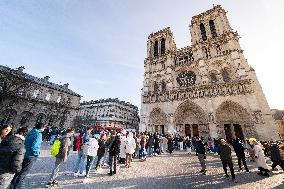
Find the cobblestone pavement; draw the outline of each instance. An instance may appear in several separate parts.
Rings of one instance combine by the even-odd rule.
[[[108,169],[104,169],[101,173],[96,174],[92,173],[90,179],[84,181],[84,179],[79,177],[73,177],[72,171],[76,158],[76,152],[71,152],[68,160],[60,169],[60,173],[58,178],[59,184],[58,188],[63,188],[78,189],[89,188],[102,189],[106,188],[111,189],[120,189],[125,188],[130,189],[151,189],[156,188],[167,189],[184,188],[209,189],[232,188],[255,189],[267,189],[271,188],[278,189],[284,189],[284,172],[281,170],[270,173],[271,177],[262,177],[256,174],[257,170],[253,163],[248,162],[251,173],[249,173],[236,171],[236,176],[237,184],[228,179],[224,178],[224,175],[220,161],[218,156],[214,155],[207,155],[207,175],[202,175],[199,171],[200,169],[197,157],[194,155],[189,155],[184,152],[176,151],[171,155],[166,153],[159,156],[147,158],[147,161],[143,162],[136,160],[132,163],[132,167],[127,169],[121,165],[116,175],[111,177],[107,175]],[[44,188],[53,167],[55,159],[49,155],[49,150],[42,150],[42,154],[33,167],[31,173],[27,176],[25,184],[26,188]],[[234,163],[235,170],[238,170],[236,160]]]

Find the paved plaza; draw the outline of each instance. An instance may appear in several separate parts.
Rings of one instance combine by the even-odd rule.
[[[76,158],[76,152],[71,152],[67,163],[66,163],[61,167],[58,179],[59,183],[59,188],[65,188],[78,189],[89,188],[102,189],[106,188],[111,189],[120,189],[125,188],[138,189],[143,188],[148,189],[159,188],[163,189],[186,188],[211,189],[230,188],[259,189],[270,189],[268,188],[280,189],[284,188],[284,171],[274,171],[269,178],[263,177],[256,174],[257,171],[253,163],[249,163],[249,167],[252,173],[240,172],[236,171],[236,176],[237,184],[225,178],[219,158],[217,155],[207,155],[207,175],[202,175],[199,171],[199,165],[197,156],[193,155],[189,155],[184,152],[175,151],[172,155],[167,153],[160,156],[147,158],[147,161],[143,162],[136,160],[132,163],[132,167],[128,169],[121,165],[116,175],[111,177],[107,175],[108,169],[104,169],[101,173],[96,174],[92,173],[90,178],[84,181],[84,179],[79,177],[73,177],[72,171]],[[53,167],[55,159],[49,155],[49,151],[47,145],[44,145],[44,149],[41,156],[36,163],[25,181],[26,188],[44,188]],[[237,164],[235,160],[235,170],[238,170],[236,166]]]

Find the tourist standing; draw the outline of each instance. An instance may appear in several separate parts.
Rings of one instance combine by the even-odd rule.
[[[1,126],[0,131],[0,144],[1,142],[5,137],[11,133],[12,129],[13,128],[11,124],[5,124]]]
[[[227,172],[227,165],[229,168],[231,173],[232,179],[233,180],[235,180],[235,175],[233,165],[232,156],[231,152],[232,153],[231,147],[228,145],[225,139],[221,139],[220,141],[219,150],[220,159],[221,159],[226,178],[229,178],[229,176]]]
[[[135,139],[133,138],[133,134],[131,131],[128,135],[127,139],[126,140],[125,150],[126,154],[126,159],[125,164],[126,168],[129,168],[132,160],[132,156],[135,151],[136,145]]]
[[[168,151],[171,155],[173,153],[174,147],[174,140],[171,135],[170,137],[169,135],[168,142]]]
[[[71,139],[70,139],[74,134],[75,130],[72,128],[68,128],[67,130],[66,128],[65,135],[60,140],[61,142],[59,152],[56,156],[56,159],[54,168],[50,176],[49,181],[46,186],[47,187],[49,187],[53,185],[57,185],[58,183],[59,182],[55,180],[58,175],[60,165],[64,162],[66,162],[69,154],[69,152],[71,145]]]
[[[5,189],[9,186],[11,181],[13,178],[14,174],[20,172],[22,168],[22,163],[24,158],[25,152],[24,141],[28,131],[27,127],[22,127],[17,130],[17,131],[15,135],[11,135],[4,138],[0,145],[0,187],[1,189]]]
[[[108,175],[113,176],[111,175],[116,174],[117,170],[117,158],[120,152],[120,136],[118,133],[115,137],[115,138],[112,142],[109,147],[109,159],[110,173],[109,171]]]
[[[99,148],[97,152],[97,156],[98,156],[97,162],[95,168],[95,169],[97,172],[99,168],[101,168],[102,161],[106,151],[106,143],[107,137],[105,133],[104,133],[102,134],[101,135],[101,136],[98,142]]]
[[[196,153],[198,157],[201,167],[202,168],[200,172],[204,174],[205,176],[206,174],[206,161],[205,163],[206,155],[205,144],[203,142],[198,136],[196,139]]]
[[[37,123],[36,125],[27,135],[24,143],[26,151],[22,165],[22,167],[21,171],[15,174],[11,182],[10,189],[15,189],[22,188],[23,182],[26,176],[29,172],[35,162],[40,154],[40,150],[42,142],[42,132],[44,131],[45,127],[42,123]]]
[[[191,140],[189,137],[190,136],[187,136],[185,141],[187,153],[189,154],[193,153],[191,151],[191,145],[192,147]]]

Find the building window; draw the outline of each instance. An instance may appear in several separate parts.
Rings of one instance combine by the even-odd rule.
[[[154,57],[158,57],[158,41],[155,41],[154,46]]]
[[[161,53],[162,55],[165,54],[165,40],[166,39],[162,38],[161,43]]]
[[[211,73],[210,76],[212,84],[213,83],[217,82],[218,81],[217,77],[215,73]]]
[[[159,90],[159,86],[155,81],[154,83],[154,92],[158,92]]]
[[[161,85],[162,87],[162,92],[166,91],[166,83],[163,81]]]
[[[200,24],[200,29],[203,42],[204,41],[208,40],[207,39],[205,27],[203,23]]]
[[[34,90],[32,96],[33,98],[37,98],[38,97],[40,92],[38,91],[40,90]]]
[[[59,103],[60,103],[62,97],[60,96],[58,96],[56,102]]]
[[[224,82],[229,82],[230,81],[230,77],[228,72],[227,69],[224,69],[222,72],[222,77]]]
[[[209,23],[209,25],[212,37],[214,38],[218,36],[217,35],[215,25],[213,20],[210,20]]]
[[[49,101],[51,97],[51,94],[49,93],[47,93],[45,99],[47,101]]]
[[[177,79],[176,79],[178,84],[179,84],[180,87],[185,87],[194,85],[196,81],[196,76],[194,72],[190,71],[186,71],[184,72],[183,72],[179,74],[178,75]]]

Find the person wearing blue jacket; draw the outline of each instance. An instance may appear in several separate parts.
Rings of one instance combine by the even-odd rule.
[[[26,137],[24,145],[26,150],[25,156],[22,165],[22,169],[20,172],[16,173],[10,185],[9,189],[15,189],[22,188],[23,182],[23,181],[37,159],[40,154],[40,150],[42,142],[42,132],[44,131],[45,127],[42,123],[37,123],[35,127],[30,131]]]

